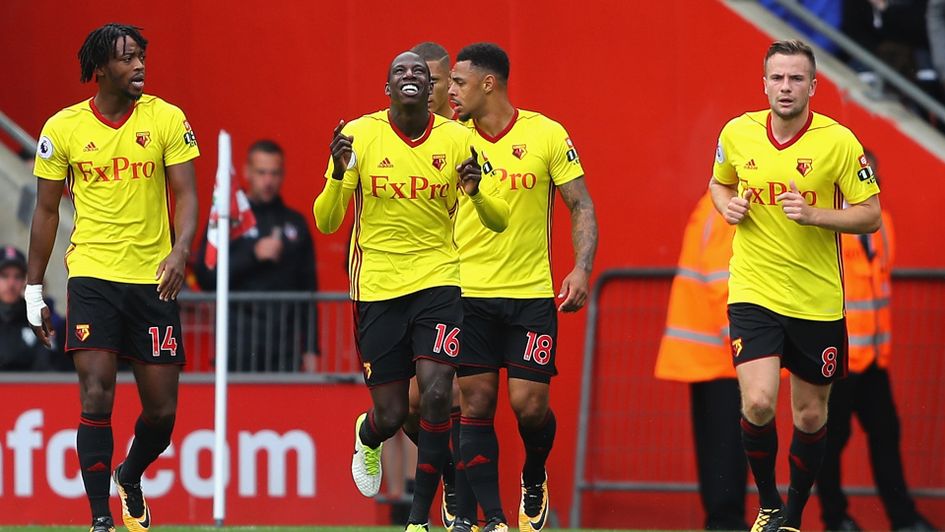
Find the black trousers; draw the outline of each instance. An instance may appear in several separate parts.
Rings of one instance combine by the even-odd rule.
[[[748,530],[748,525],[745,520],[746,503],[747,463],[741,439],[740,419],[741,403],[737,380],[732,378],[690,384],[691,408],[698,474],[700,496],[705,513],[705,530]]]
[[[851,435],[852,415],[856,414],[860,424],[867,436],[870,460],[875,484],[893,529],[909,526],[919,518],[914,503],[905,483],[900,447],[900,424],[893,398],[888,372],[874,364],[861,373],[851,373],[847,378],[834,382],[828,405],[827,451],[817,481],[817,489],[822,509],[822,521],[828,529],[835,528],[847,515],[848,501],[841,487],[841,454]]]

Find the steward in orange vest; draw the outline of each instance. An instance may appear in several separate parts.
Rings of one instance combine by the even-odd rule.
[[[735,226],[727,224],[714,208],[710,195],[706,193],[699,201],[686,226],[677,272],[672,284],[666,328],[657,358],[655,372],[657,378],[685,382],[690,390],[692,428],[695,446],[700,496],[705,515],[704,525],[707,530],[748,530],[745,520],[745,504],[747,465],[741,441],[740,418],[740,398],[729,343],[727,308],[729,269]]]
[[[900,447],[900,426],[887,369],[891,353],[891,272],[895,246],[893,227],[890,217],[884,211],[881,230],[869,235],[843,234],[841,238],[849,351],[849,373],[847,378],[834,383],[828,403],[827,445],[823,463],[817,478],[822,520],[826,530],[858,530],[862,529],[848,513],[848,500],[841,487],[841,455],[851,435],[852,415],[856,415],[866,435],[874,481],[893,530],[937,530],[918,511],[905,483]]]
[[[671,289],[666,328],[657,358],[655,372],[656,378],[686,382],[708,381],[719,378],[735,378],[736,373],[732,362],[726,312],[728,291],[729,264],[732,254],[732,241],[736,226],[727,224],[714,208],[710,194],[705,194],[699,201],[687,224],[677,270]]]
[[[846,314],[849,349],[849,372],[861,373],[875,361],[882,368],[888,367],[891,350],[891,312],[890,305],[891,283],[891,269],[895,246],[892,222],[887,213],[882,212],[882,227],[876,233],[865,235],[841,234]]]

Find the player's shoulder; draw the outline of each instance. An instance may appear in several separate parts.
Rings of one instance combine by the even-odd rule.
[[[143,112],[155,117],[176,117],[184,114],[182,109],[176,105],[169,102],[157,96],[145,94],[136,102],[136,110]]]
[[[770,110],[759,110],[746,112],[732,118],[724,125],[723,131],[727,130],[731,131],[736,130],[748,130],[761,129],[766,130],[767,126],[767,122],[770,114]]]
[[[828,116],[817,113],[812,113],[811,124],[808,129],[809,132],[819,132],[828,134],[835,138],[850,141],[857,141],[855,135],[850,129]]]
[[[56,126],[73,122],[77,120],[81,120],[86,115],[93,117],[89,99],[85,99],[80,102],[70,105],[58,111],[49,118],[46,123],[47,127]]]
[[[541,130],[549,128],[559,128],[563,129],[563,125],[559,122],[539,112],[523,109],[517,109],[517,125],[524,125]]]
[[[388,111],[385,109],[378,111],[365,114],[346,123],[343,129],[347,134],[351,134],[356,131],[362,131],[384,127],[390,127]]]
[[[455,135],[464,137],[469,135],[471,127],[456,120],[450,119],[434,114],[434,118],[432,126],[432,130],[437,131],[442,134]]]

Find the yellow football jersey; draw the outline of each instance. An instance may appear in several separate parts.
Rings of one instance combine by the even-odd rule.
[[[65,180],[75,207],[75,228],[65,257],[69,277],[92,277],[111,281],[141,284],[154,283],[159,264],[170,253],[172,242],[169,199],[170,191],[165,172],[165,167],[187,162],[199,156],[195,135],[180,108],[151,95],[143,95],[122,120],[113,123],[99,113],[92,98],[70,106],[53,115],[45,124],[37,147],[34,174],[41,179]]]
[[[840,209],[844,200],[851,204],[860,203],[879,193],[879,188],[859,142],[849,130],[828,117],[813,113],[796,137],[781,145],[774,139],[770,127],[770,110],[745,113],[730,121],[721,131],[713,171],[714,178],[722,184],[737,184],[739,195],[750,191],[750,207],[748,215],[737,227],[730,266],[729,303],[745,302],[757,304],[783,315],[810,320],[831,321],[843,318],[842,262],[839,233],[814,226],[803,226],[787,218],[775,197],[789,189],[792,179],[807,203],[817,208]]]
[[[476,297],[535,298],[554,297],[550,263],[552,213],[556,187],[583,176],[584,172],[576,151],[565,129],[558,123],[536,112],[517,110],[507,129],[492,137],[478,130],[471,120],[465,124],[473,133],[473,143],[480,154],[484,175],[493,176],[502,198],[507,200],[511,210],[508,228],[503,233],[495,233],[485,228],[477,218],[471,201],[461,196],[457,232],[461,261],[461,277],[464,296]]]
[[[342,134],[354,137],[353,146],[354,158],[341,181],[331,178],[333,164],[330,158],[326,174],[326,189],[316,201],[313,210],[320,229],[327,219],[343,215],[343,210],[353,195],[355,212],[349,256],[350,297],[357,301],[377,301],[390,299],[436,286],[459,286],[459,259],[453,231],[458,202],[459,175],[455,167],[470,156],[468,129],[455,122],[430,113],[430,121],[424,134],[416,139],[406,138],[389,119],[388,110],[366,115],[345,125]],[[488,180],[483,178],[480,194],[497,195]],[[339,203],[323,201],[323,196],[340,192]]]

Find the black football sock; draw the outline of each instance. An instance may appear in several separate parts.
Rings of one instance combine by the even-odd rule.
[[[465,470],[465,465],[462,459],[461,452],[461,416],[458,410],[450,412],[452,421],[451,432],[452,454],[455,467],[455,474],[454,483],[457,500],[457,516],[465,518],[475,524],[477,520],[477,504],[476,499],[468,480]]]
[[[99,517],[110,517],[109,500],[110,479],[113,450],[113,437],[109,414],[96,414],[82,412],[76,436],[76,446],[82,478],[89,501],[93,520]]]
[[[783,526],[799,529],[803,511],[809,497],[811,489],[818,473],[826,451],[826,437],[827,431],[826,425],[814,433],[805,433],[795,426],[789,455],[790,469],[790,482]]]
[[[121,467],[119,480],[123,483],[139,483],[144,470],[157,459],[160,454],[169,446],[174,425],[175,417],[171,416],[167,419],[160,422],[149,421],[141,414],[136,421],[134,439],[127,456]]]
[[[418,459],[415,477],[415,489],[408,523],[427,523],[433,499],[441,477],[445,457],[449,454],[450,428],[450,421],[432,422],[421,418],[419,436]]]
[[[446,457],[442,472],[442,476],[444,485],[455,486],[455,465],[452,450]],[[450,432],[451,436],[451,444],[458,444],[459,433],[460,429],[460,417],[461,415],[459,407],[453,407],[450,414],[451,426]]]
[[[362,424],[360,428],[359,435],[362,444],[372,449],[377,449],[381,444],[393,434],[384,435],[379,432],[374,419],[374,409],[371,409],[368,413],[366,419]]]
[[[493,418],[472,418],[461,416],[461,454],[467,478],[477,501],[482,508],[486,521],[498,516],[505,522],[499,494],[498,471],[499,445],[495,431]]]
[[[543,483],[546,477],[545,464],[552,448],[556,432],[556,419],[551,409],[549,409],[544,420],[537,428],[526,428],[520,424],[518,428],[525,448],[526,456],[522,472],[522,482],[526,485],[534,485]]]
[[[777,433],[774,419],[762,426],[755,425],[742,416],[741,425],[743,446],[758,489],[760,506],[767,509],[781,508],[783,504],[775,480],[775,468],[778,445]]]

